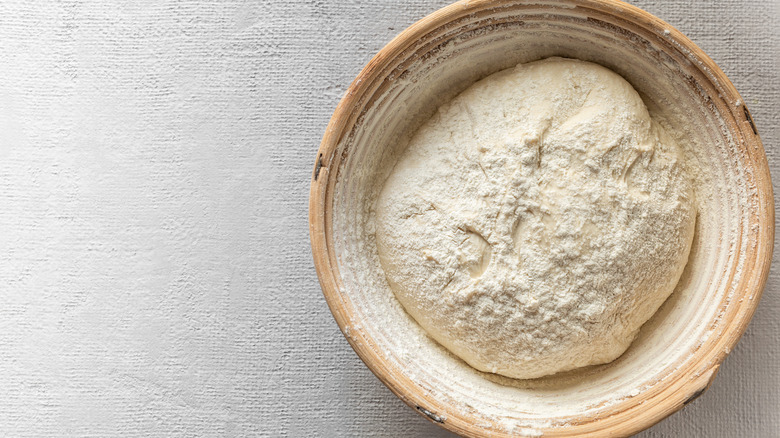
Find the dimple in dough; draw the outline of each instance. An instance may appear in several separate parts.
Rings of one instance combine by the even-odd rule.
[[[612,361],[626,350],[642,326],[672,293],[684,269],[692,243],[696,213],[692,184],[675,141],[650,116],[639,94],[621,76],[597,64],[552,57],[496,73],[480,81],[443,106],[414,135],[379,194],[376,204],[376,237],[381,264],[396,298],[431,337],[478,370],[525,379]]]

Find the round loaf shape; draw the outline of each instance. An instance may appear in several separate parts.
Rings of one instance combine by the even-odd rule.
[[[477,83],[443,106],[418,130],[387,181],[377,202],[377,242],[381,262],[393,291],[408,312],[436,340],[477,369],[514,378],[533,378],[614,360],[626,350],[644,324],[672,292],[685,267],[694,232],[695,212],[692,186],[676,143],[649,115],[639,95],[621,76],[596,64],[568,59],[550,58],[498,72]]]

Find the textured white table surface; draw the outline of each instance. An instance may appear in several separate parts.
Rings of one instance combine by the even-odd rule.
[[[194,1],[101,2],[8,0],[0,3],[0,399],[0,437],[131,436],[447,437],[453,435],[424,420],[390,393],[362,364],[340,333],[321,295],[310,256],[306,214],[310,174],[319,140],[341,94],[368,59],[405,26],[446,4],[447,0],[397,0],[329,2],[317,0],[219,2]],[[778,1],[636,1],[638,5],[670,22],[698,43],[727,73],[748,103],[765,144],[776,182],[780,180],[780,99]],[[706,395],[640,437],[780,437],[780,279],[776,265],[754,320]]]

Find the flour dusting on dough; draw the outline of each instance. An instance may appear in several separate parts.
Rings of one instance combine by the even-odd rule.
[[[621,76],[596,64],[552,57],[497,73],[473,85],[439,110],[417,131],[385,184],[376,203],[376,236],[381,263],[395,296],[429,335],[477,369],[516,378],[532,378],[614,360],[628,348],[642,326],[671,294],[682,273],[691,247],[696,213],[692,186],[675,141],[651,118],[640,96]]]

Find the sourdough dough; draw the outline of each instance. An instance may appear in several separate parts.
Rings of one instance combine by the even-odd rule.
[[[621,76],[596,64],[552,57],[500,72],[480,81],[443,106],[416,132],[379,194],[376,205],[376,237],[381,263],[391,288],[406,310],[433,338],[476,369],[516,378],[532,378],[614,360],[625,351],[640,329],[673,291],[686,263],[694,232],[695,213],[692,185],[685,172],[680,151],[669,135],[651,118],[639,94]]]

